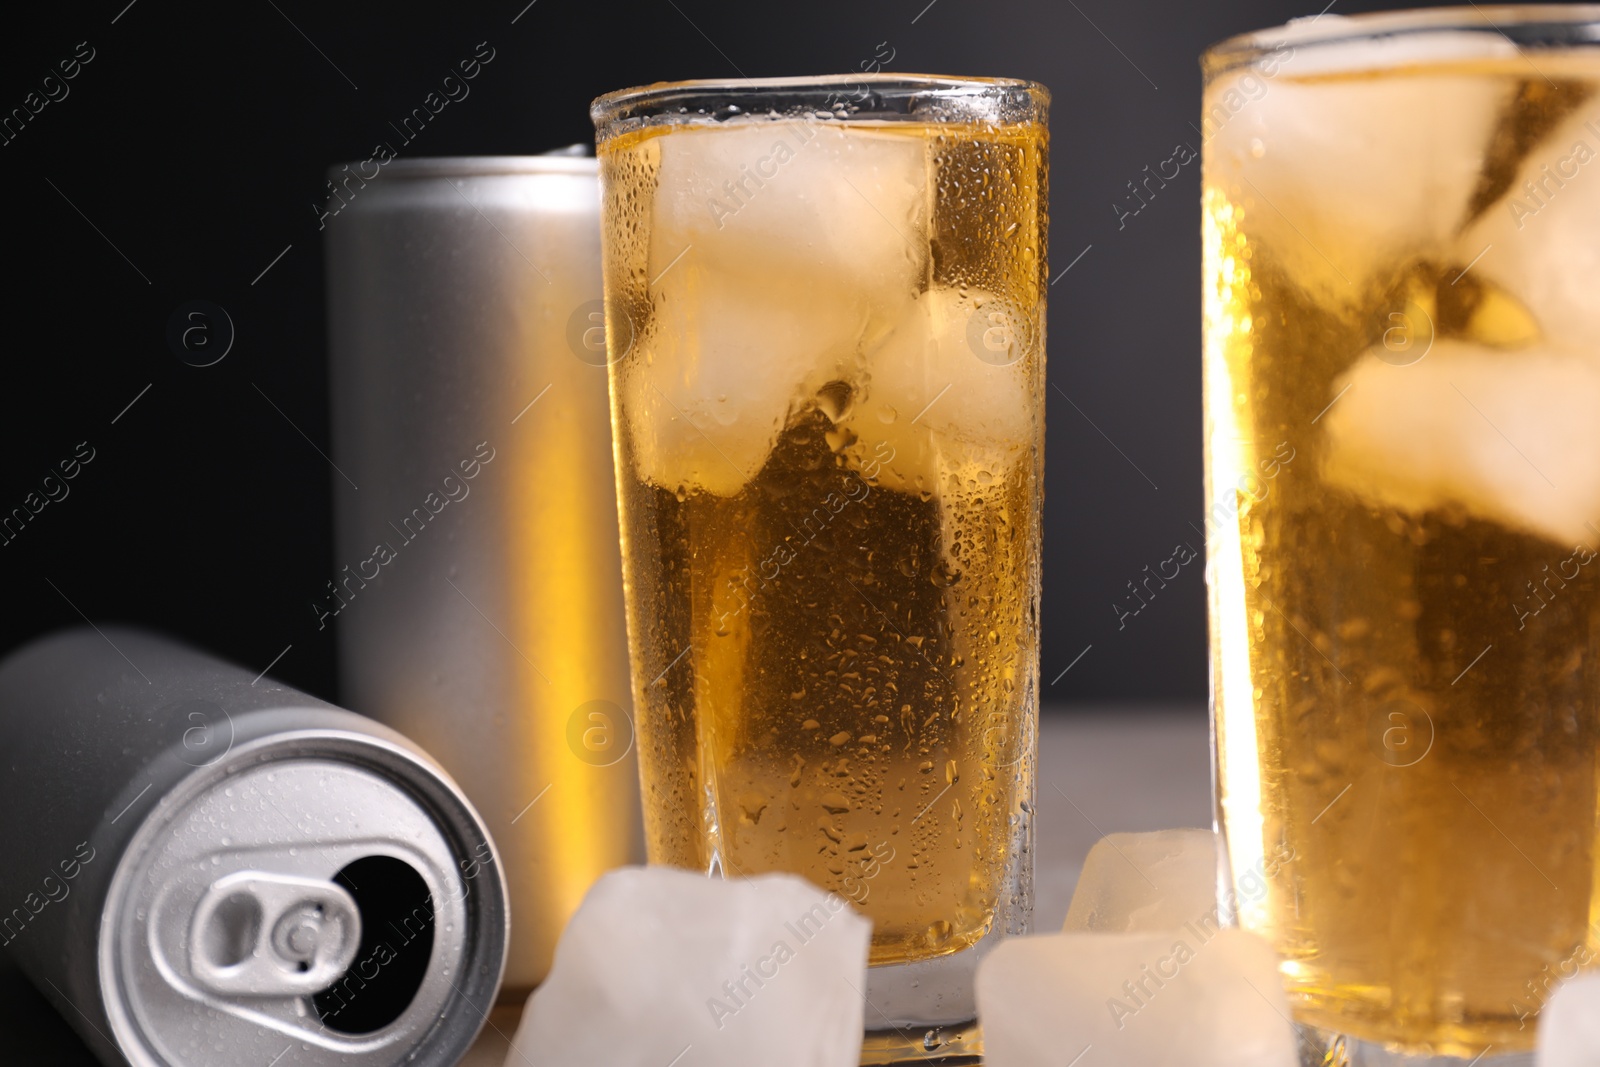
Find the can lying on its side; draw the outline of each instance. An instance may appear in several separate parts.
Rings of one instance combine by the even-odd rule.
[[[508,936],[505,890],[492,842],[463,794],[428,757],[400,735],[366,719],[144,631],[110,627],[67,631],[34,641],[0,663],[0,826],[4,827],[0,883],[0,943],[108,1066],[189,1067],[283,1062],[299,1065],[454,1065],[470,1046],[496,996]]]
[[[600,277],[599,186],[594,158],[551,156],[397,159],[364,184],[339,167],[331,175],[349,198],[326,230],[333,459],[357,486],[334,481],[337,559],[325,594],[312,606],[320,626],[339,627],[341,699],[422,744],[459,781],[492,830],[504,860],[513,920],[503,995],[520,999],[545,976],[560,932],[595,878],[609,868],[643,860],[634,752]]]

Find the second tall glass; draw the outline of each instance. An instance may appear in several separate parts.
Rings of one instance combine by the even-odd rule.
[[[986,945],[1029,927],[1044,370],[1046,91],[1025,82],[881,76],[673,84],[613,94],[595,103],[604,190],[604,266],[616,463],[648,849],[652,860],[732,876],[791,871],[847,898],[874,922],[866,1022],[873,1029],[971,1020],[971,970]]]
[[[1297,1016],[1344,1047],[1326,1062],[1427,1062],[1440,1053],[1484,1065],[1533,1046],[1539,1012],[1559,982],[1593,963],[1599,950],[1600,567],[1600,308],[1595,277],[1600,236],[1600,50],[1595,47],[1600,9],[1525,6],[1306,20],[1221,44],[1206,56],[1205,281],[1210,596],[1219,807],[1242,924],[1274,941]]]

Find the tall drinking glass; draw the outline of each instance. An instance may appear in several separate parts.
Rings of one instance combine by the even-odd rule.
[[[603,260],[616,466],[647,840],[651,861],[731,876],[791,871],[847,898],[873,922],[867,1025],[885,1030],[959,1023],[973,1018],[971,969],[990,944],[1029,927],[1044,377],[1046,90],[1022,81],[876,76],[663,84],[604,96],[594,106],[603,184]]]
[[[1600,718],[1600,199],[1600,7],[1462,8],[1310,20],[1224,42],[1207,53],[1204,125],[1205,374],[1211,643],[1218,808],[1238,922],[1275,942],[1297,1017],[1356,1063],[1405,1062],[1431,1054],[1487,1063],[1532,1047],[1539,1012],[1557,983],[1589,964],[1600,947],[1596,771]]]

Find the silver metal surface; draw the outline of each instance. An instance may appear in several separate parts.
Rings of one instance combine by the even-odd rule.
[[[22,904],[0,916],[6,950],[104,1062],[113,1067],[229,1067],[234,1064],[454,1065],[470,1046],[495,996],[504,961],[507,915],[504,883],[488,835],[465,797],[423,753],[390,729],[151,634],[106,626],[67,632],[33,642],[0,663],[0,795],[8,862],[0,865],[0,901]],[[390,887],[354,877],[375,862],[401,874]]]
[[[504,993],[518,998],[545,976],[558,934],[596,876],[613,866],[642,860],[601,309],[598,182],[593,158],[545,157],[401,160],[386,164],[376,178],[346,188],[347,203],[327,224],[334,460],[355,486],[335,481],[336,558],[327,596],[315,608],[320,624],[339,627],[342,694],[347,704],[417,739],[463,785],[500,845],[514,916]]]
[[[481,1019],[447,1011],[469,947],[442,932],[467,929],[466,901],[473,890],[457,869],[457,847],[423,807],[403,787],[360,764],[373,756],[366,738],[335,731],[302,731],[253,743],[217,767],[190,777],[140,826],[111,885],[100,945],[101,982],[111,1024],[127,1058],[137,1067],[218,1063],[217,1050],[227,1049],[226,1063],[266,1063],[292,1045],[301,1066],[386,1065],[404,1062],[452,1064],[474,1037]],[[420,874],[427,886],[434,936],[423,982],[393,1022],[370,1034],[340,1034],[311,1004],[311,995],[331,985],[352,1003],[368,993],[363,985],[386,964],[379,953],[355,961],[357,938],[340,938],[349,947],[345,964],[313,983],[299,984],[271,950],[238,966],[250,980],[225,991],[205,988],[214,971],[193,972],[192,961],[206,949],[192,941],[205,899],[230,875],[258,875],[269,870],[279,890],[296,886],[304,901],[335,888],[354,914],[356,902],[331,880],[344,866],[372,855],[394,856]],[[435,1022],[453,1017],[460,1039],[418,1049]],[[394,930],[383,941],[395,955],[408,949],[407,930]],[[290,907],[297,901],[286,893],[277,898]]]
[[[303,878],[248,868],[227,873],[202,890],[188,929],[187,968],[192,981],[206,992],[226,995],[240,993],[256,996],[308,996],[334,983],[354,962],[360,938],[360,908],[345,889],[329,879]],[[167,973],[179,973],[183,965],[167,960]],[[160,890],[177,889],[177,878]]]

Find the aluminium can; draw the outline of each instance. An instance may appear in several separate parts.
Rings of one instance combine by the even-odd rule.
[[[110,626],[66,631],[36,640],[0,661],[0,814],[5,862],[0,865],[0,944],[108,1067],[215,1067],[233,1064],[453,1066],[469,1048],[495,999],[508,936],[506,894],[491,840],[467,799],[430,758],[394,730],[146,631]]]
[[[642,861],[601,296],[598,177],[595,159],[557,153],[545,156],[413,159],[330,171],[339,210],[326,220],[333,459],[349,480],[333,479],[336,557],[324,596],[310,608],[318,625],[337,629],[342,702],[415,738],[464,786],[501,848],[512,904],[512,938],[503,997],[520,998],[545,976],[561,930],[595,878],[611,867]]]

